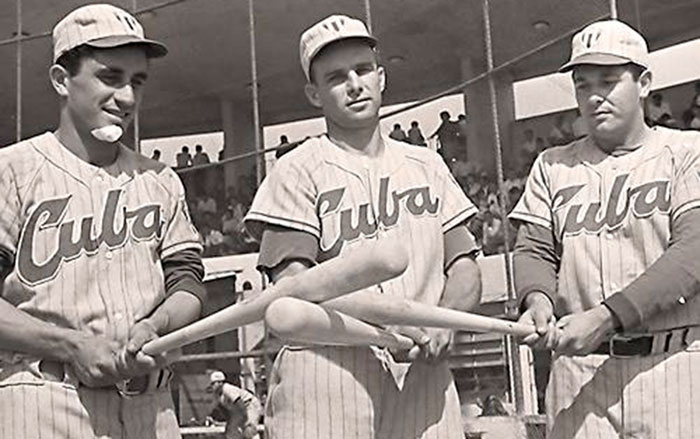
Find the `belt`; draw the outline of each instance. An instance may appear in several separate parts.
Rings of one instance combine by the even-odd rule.
[[[163,368],[155,371],[149,374],[136,377],[130,379],[114,385],[99,387],[100,389],[117,391],[125,396],[136,396],[166,387],[169,383],[173,374],[169,368]],[[69,377],[64,363],[50,360],[43,360],[39,362],[39,369],[45,380],[56,382],[66,382]]]
[[[600,354],[620,358],[627,358],[645,356],[676,352],[685,349],[695,340],[700,338],[700,327],[692,326],[645,334],[615,334],[608,341],[604,342],[593,351],[594,354]]]

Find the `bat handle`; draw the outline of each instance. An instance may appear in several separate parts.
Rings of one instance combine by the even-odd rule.
[[[384,335],[386,341],[384,346],[390,349],[401,350],[408,350],[412,348],[415,344],[413,340],[408,337],[401,334],[396,333],[387,331]]]
[[[180,346],[171,346],[172,343],[168,342],[167,336],[159,338],[150,341],[146,343],[142,346],[141,351],[148,355],[152,356],[159,355],[171,349],[175,348]]]
[[[508,329],[507,333],[514,336],[525,337],[532,334],[536,332],[535,326],[527,324],[515,322],[508,322]]]

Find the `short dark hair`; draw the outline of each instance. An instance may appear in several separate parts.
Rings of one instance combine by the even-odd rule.
[[[83,59],[92,57],[93,54],[96,49],[87,45],[80,45],[64,53],[57,59],[56,63],[66,69],[71,76],[74,76],[79,73],[82,62]]]
[[[371,49],[374,54],[375,59],[375,63],[379,66],[380,62],[379,54],[376,46],[371,43],[370,41],[360,37],[356,37],[354,38],[348,38],[332,42],[322,48],[312,59],[309,65],[309,82],[315,83],[315,80],[313,66],[316,60],[323,56],[323,54],[328,52],[329,48],[334,47],[338,47],[343,44],[350,42],[354,42],[358,41],[363,42]]]
[[[633,63],[630,63],[625,65],[630,71],[632,75],[634,80],[637,81],[641,76],[641,75],[648,69],[644,67]]]

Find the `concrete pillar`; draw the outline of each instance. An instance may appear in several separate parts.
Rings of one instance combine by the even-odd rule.
[[[220,101],[222,128],[224,135],[224,144],[223,155],[224,159],[255,151],[252,101],[235,101],[223,99]],[[256,174],[256,157],[252,156],[247,158],[234,161],[224,166],[224,176],[226,187],[232,186],[237,187],[242,184],[246,185],[246,189],[254,191],[255,187],[248,188],[250,181],[254,182]]]
[[[468,160],[476,163],[485,171],[492,175],[496,175],[496,140],[492,118],[493,114],[488,80],[484,78],[466,87],[463,92],[465,106],[467,117],[468,134],[467,139],[467,150]],[[515,114],[513,88],[513,76],[508,72],[500,72],[494,77],[497,99],[498,123],[505,167],[514,159],[513,152],[512,129],[515,119]],[[475,66],[472,57],[463,57],[461,62],[462,76],[463,80],[471,79],[484,71],[484,67]]]

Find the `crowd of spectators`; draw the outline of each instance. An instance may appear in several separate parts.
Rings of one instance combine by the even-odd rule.
[[[388,136],[394,139],[416,145],[427,146],[427,140],[437,139],[437,148],[464,191],[479,209],[478,213],[471,221],[469,227],[480,242],[485,256],[503,252],[507,242],[512,249],[517,232],[516,225],[503,220],[518,200],[524,189],[526,178],[535,159],[541,152],[548,148],[567,144],[586,135],[586,128],[580,114],[557,114],[550,129],[537,133],[532,127],[524,128],[506,164],[503,199],[499,200],[498,184],[494,172],[487,172],[467,158],[467,125],[464,113],[454,121],[448,111],[441,111],[439,127],[428,137],[424,136],[418,121],[412,121],[407,132],[398,122],[394,124]],[[188,202],[194,221],[202,236],[206,257],[258,251],[257,245],[244,228],[243,219],[252,201],[256,186],[255,177],[251,175],[242,176],[235,184],[222,191],[220,183],[224,176],[214,177],[213,184],[206,184],[211,177],[203,178],[193,172],[185,179],[188,195]],[[654,92],[648,100],[646,116],[648,124],[688,129],[700,129],[700,81],[694,84],[694,93],[687,108],[677,118],[662,92]],[[176,159],[178,169],[205,164],[211,162],[200,145],[196,145],[194,157],[190,153],[188,146],[183,146]],[[275,156],[280,157],[293,149],[305,139],[291,143],[286,135],[282,135]],[[154,158],[159,159],[160,152],[154,151]]]

